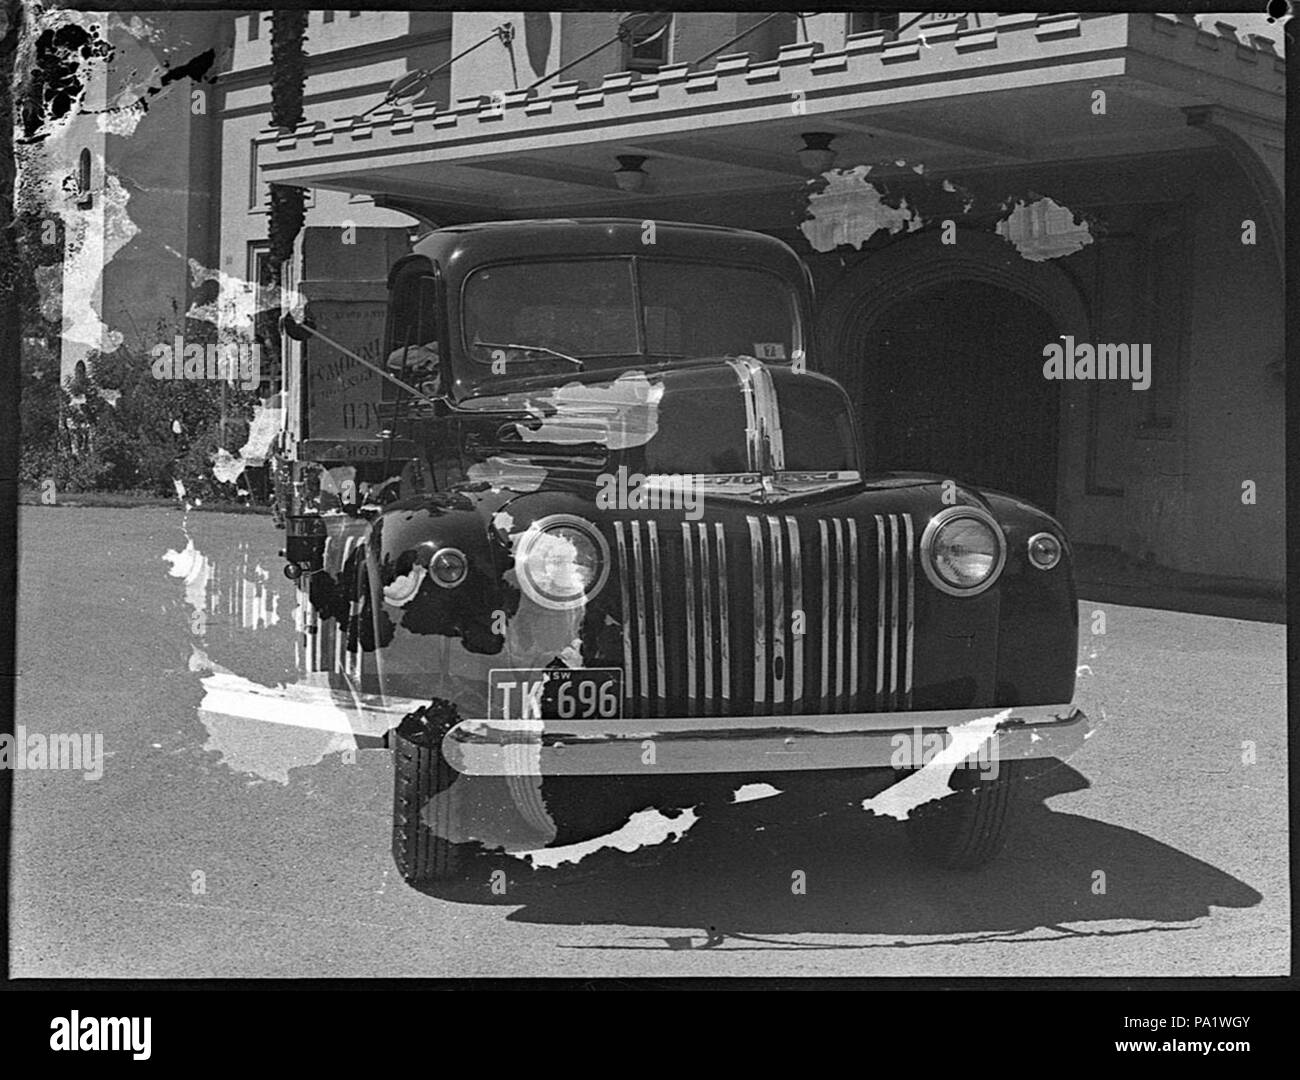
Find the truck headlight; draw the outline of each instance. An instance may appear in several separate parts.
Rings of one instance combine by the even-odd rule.
[[[553,610],[566,610],[581,606],[598,594],[608,578],[610,565],[608,544],[592,523],[571,515],[552,515],[538,520],[518,538],[514,554],[515,567],[520,588],[535,603]]]
[[[935,515],[924,531],[921,542],[921,562],[926,575],[936,588],[951,595],[973,596],[989,588],[997,579],[1005,560],[1005,542],[1000,528],[994,519],[982,510],[972,507],[952,507]]]
[[[1043,570],[1049,570],[1055,567],[1060,561],[1062,554],[1062,546],[1059,540],[1050,533],[1043,532],[1034,535],[1028,540],[1027,551],[1029,562],[1037,568]]]
[[[459,585],[466,579],[469,569],[468,561],[464,553],[457,548],[445,547],[437,550],[430,558],[428,569],[430,579],[438,586],[449,589],[454,588]]]

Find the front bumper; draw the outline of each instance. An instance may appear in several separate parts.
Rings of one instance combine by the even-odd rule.
[[[562,776],[730,773],[899,767],[924,763],[909,756],[924,742],[927,754],[939,748],[935,735],[947,745],[960,735],[967,746],[977,746],[980,760],[1009,761],[1043,757],[1068,758],[1092,734],[1093,726],[1080,708],[1066,704],[977,709],[791,716],[672,718],[605,720],[462,720],[448,731],[441,745],[447,763],[460,774],[487,776],[526,775]]]

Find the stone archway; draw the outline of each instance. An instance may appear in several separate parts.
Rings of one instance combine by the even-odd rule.
[[[1091,339],[1089,313],[1076,287],[1058,266],[1024,260],[1012,245],[995,236],[959,232],[957,245],[943,245],[937,233],[905,238],[873,255],[843,275],[820,308],[818,330],[823,356],[830,358],[830,372],[844,383],[858,407],[870,461],[880,468],[937,472],[1011,492],[1054,511],[1060,489],[1061,386],[1041,378],[1041,349],[1062,334]]]
[[[1075,335],[1076,340],[1090,340],[1090,315],[1081,295],[1064,271],[1048,262],[1034,263],[1022,258],[1013,246],[999,236],[958,230],[956,245],[942,245],[937,231],[906,237],[875,253],[845,273],[819,305],[818,333],[824,356],[847,357],[855,335],[860,335],[887,307],[906,296],[952,280],[982,281],[1006,289],[1045,310],[1062,333]]]

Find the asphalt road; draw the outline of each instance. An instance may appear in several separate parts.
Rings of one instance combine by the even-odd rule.
[[[201,713],[201,672],[214,663],[266,685],[293,680],[293,596],[275,555],[282,539],[268,518],[172,511],[23,507],[21,520],[18,721],[29,732],[103,734],[103,777],[53,770],[16,772],[11,903],[11,973],[14,977],[956,975],[1263,975],[1288,973],[1289,939],[1284,626],[1083,601],[1080,701],[1106,720],[1077,756],[1036,783],[1020,814],[1018,841],[993,865],[974,874],[946,875],[914,860],[899,825],[853,809],[800,806],[787,795],[744,803],[717,817],[702,816],[679,840],[626,853],[608,848],[550,870],[509,859],[504,896],[485,879],[449,896],[413,891],[396,876],[388,849],[392,780],[386,751],[361,752],[350,764],[331,734]],[[220,609],[195,620],[206,589],[216,590]],[[1105,635],[1090,634],[1096,610],[1105,611]]]

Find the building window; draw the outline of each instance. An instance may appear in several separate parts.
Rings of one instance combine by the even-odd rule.
[[[323,23],[331,23],[334,21],[335,13],[334,9],[328,9],[323,12],[323,17],[322,19]]]
[[[674,20],[671,15],[659,28],[651,28],[647,33],[634,33],[624,44],[624,54],[623,69],[628,71],[653,73],[670,62],[670,45],[672,37]]]
[[[93,197],[91,191],[91,172],[92,166],[90,150],[84,147],[79,153],[76,181],[76,206],[81,209],[89,209],[93,203]]]
[[[881,30],[889,30],[897,32],[899,27],[899,13],[892,13],[868,11],[849,12],[848,21],[848,34],[855,34]]]
[[[249,17],[248,40],[253,41],[258,39],[260,35],[261,12],[253,12]]]
[[[261,284],[264,280],[264,275],[270,255],[270,246],[269,241],[250,241],[247,246],[247,261],[246,280],[253,284]]]
[[[265,209],[269,207],[269,189],[261,184],[257,166],[257,145],[256,140],[250,140],[249,147],[249,210]]]

